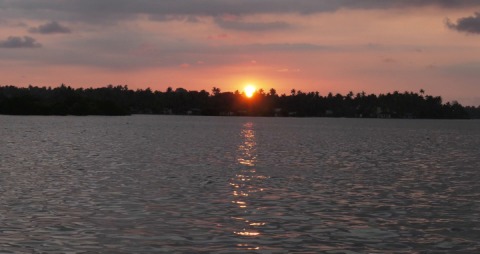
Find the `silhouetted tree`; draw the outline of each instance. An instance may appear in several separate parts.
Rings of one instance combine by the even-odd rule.
[[[220,94],[221,91],[220,88],[214,87],[212,88],[212,92],[215,96]]]
[[[58,88],[29,86],[25,88],[6,86],[0,87],[0,114],[35,115],[114,115],[137,114],[188,114],[211,115],[292,116],[370,117],[415,118],[480,118],[480,107],[464,107],[457,102],[448,102],[443,105],[442,98],[410,92],[398,92],[376,95],[363,92],[355,94],[351,91],[346,95],[328,93],[328,96],[322,96],[317,92],[310,92],[306,93],[292,89],[290,95],[283,94],[279,96],[273,87],[267,95],[263,89],[259,89],[251,99],[247,99],[245,95],[237,90],[233,93],[229,92],[222,92],[218,87],[213,87],[211,95],[206,90],[196,91],[189,91],[183,88],[174,89],[170,87],[164,92],[153,91],[149,88],[145,89],[131,90],[126,85],[120,86],[109,85],[101,88],[73,88],[62,83]]]

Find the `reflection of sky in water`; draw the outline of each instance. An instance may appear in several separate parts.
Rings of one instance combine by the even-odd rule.
[[[302,253],[476,253],[480,248],[480,170],[480,121],[337,119],[176,117],[170,116],[92,117],[20,117],[0,116],[0,194],[0,252],[14,253],[287,253],[295,251]]]

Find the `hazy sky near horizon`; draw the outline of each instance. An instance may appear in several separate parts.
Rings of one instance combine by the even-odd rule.
[[[293,87],[297,90],[342,93],[352,92],[382,93],[396,91],[418,91],[423,88],[427,94],[440,95],[447,101],[457,100],[466,105],[480,105],[480,1],[473,0],[256,0],[36,0],[0,0],[0,85],[24,85],[56,86],[62,83],[76,87],[96,87],[111,84],[127,85],[131,88],[150,88],[164,91],[168,86],[185,88],[189,90],[210,89],[215,85],[225,91],[241,90],[248,82],[267,90],[272,87],[281,93],[288,93]]]

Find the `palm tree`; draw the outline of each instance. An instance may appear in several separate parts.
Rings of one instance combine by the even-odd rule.
[[[216,95],[220,94],[221,91],[220,88],[214,87],[212,88],[212,92],[215,96]]]

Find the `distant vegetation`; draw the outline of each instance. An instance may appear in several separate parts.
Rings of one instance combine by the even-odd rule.
[[[0,87],[0,114],[19,115],[118,115],[141,114],[161,114],[229,116],[285,116],[308,117],[352,117],[375,118],[420,118],[453,119],[480,118],[480,107],[465,107],[456,102],[443,103],[442,98],[424,94],[422,89],[419,93],[409,92],[396,92],[378,95],[361,93],[355,94],[351,92],[345,95],[333,94],[322,95],[317,92],[306,93],[292,89],[289,95],[276,93],[275,88],[266,92],[260,88],[252,98],[247,98],[244,94],[237,91],[233,92],[223,92],[219,89],[214,87],[211,93],[204,90],[200,91],[188,91],[182,88],[173,89],[169,88],[164,92],[148,90],[132,90],[125,86],[109,86],[101,88],[73,88],[63,85],[55,88],[30,86],[26,88],[7,86]]]

